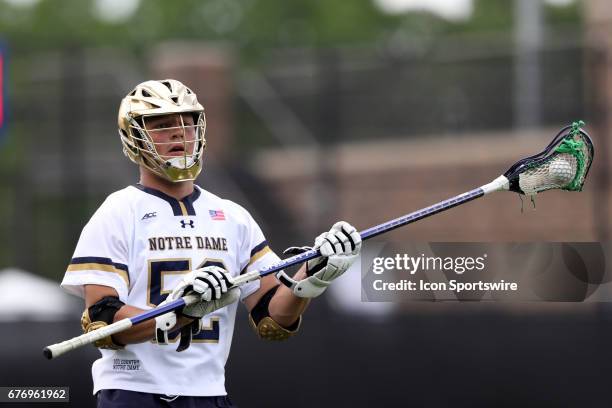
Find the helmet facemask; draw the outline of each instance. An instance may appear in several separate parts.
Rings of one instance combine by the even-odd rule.
[[[142,158],[141,164],[153,172],[171,181],[185,181],[195,179],[200,172],[203,153],[206,145],[205,134],[206,124],[203,112],[195,112],[186,114],[171,113],[163,115],[144,115],[138,118],[130,120],[129,129],[136,148]]]

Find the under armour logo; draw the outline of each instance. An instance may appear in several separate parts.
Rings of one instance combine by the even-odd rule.
[[[156,217],[156,212],[149,212],[151,213],[147,213],[140,219],[143,220],[151,218]]]
[[[195,228],[193,219],[188,222],[184,221],[186,220],[182,220],[180,221],[182,228],[186,228],[186,227],[188,224],[191,228]]]

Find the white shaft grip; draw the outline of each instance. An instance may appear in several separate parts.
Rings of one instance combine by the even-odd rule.
[[[233,286],[237,287],[250,282],[257,280],[261,278],[259,271],[253,271],[246,273],[239,276],[233,279]]]
[[[484,192],[485,195],[490,193],[493,192],[503,190],[508,190],[509,188],[509,180],[504,176],[502,175],[497,178],[491,182],[487,184],[480,187]]]
[[[196,303],[200,301],[201,299],[201,295],[198,294],[194,292],[194,293],[189,294],[182,297],[182,298],[184,301],[186,306],[188,306]]]
[[[68,340],[48,346],[42,351],[46,358],[51,359],[55,358],[67,352],[83,346],[89,344],[93,343],[106,337],[123,331],[132,327],[132,322],[128,317],[112,324]]]

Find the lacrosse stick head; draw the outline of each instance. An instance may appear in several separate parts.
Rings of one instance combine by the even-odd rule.
[[[581,191],[593,160],[594,148],[590,136],[583,130],[584,122],[579,120],[562,129],[542,152],[523,159],[514,164],[504,175],[509,180],[509,190],[522,194],[533,196],[539,192],[554,189],[559,189],[571,191]]]

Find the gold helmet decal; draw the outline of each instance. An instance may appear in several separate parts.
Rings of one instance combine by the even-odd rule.
[[[124,153],[133,162],[172,182],[194,180],[199,174],[202,168],[202,157],[206,145],[205,134],[206,124],[204,109],[193,92],[179,81],[170,79],[146,81],[136,86],[121,102],[118,117],[118,125]]]

